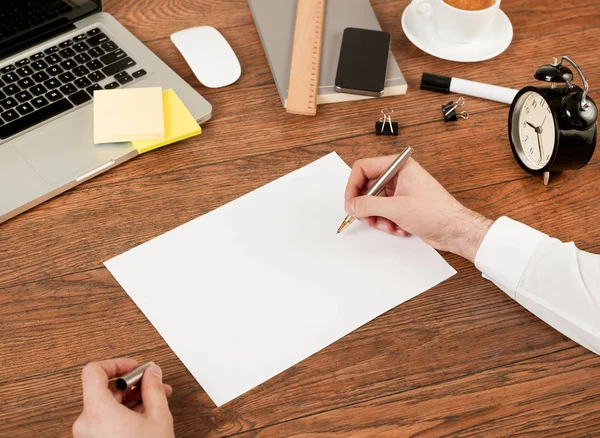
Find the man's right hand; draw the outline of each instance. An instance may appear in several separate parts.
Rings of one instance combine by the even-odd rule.
[[[398,174],[387,186],[380,196],[361,196],[389,166],[397,156],[376,158],[359,160],[354,164],[347,186],[345,196],[345,206],[347,214],[360,219],[367,224],[382,231],[401,236],[412,234],[418,236],[436,249],[455,253],[473,262],[478,249],[492,223],[489,219],[464,207],[451,195],[425,170],[412,158],[407,161]]]

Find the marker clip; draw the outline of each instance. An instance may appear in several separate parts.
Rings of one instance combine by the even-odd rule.
[[[445,122],[453,121],[457,121],[459,117],[464,120],[467,120],[469,116],[467,111],[456,112],[456,108],[464,106],[466,102],[464,98],[460,97],[456,102],[452,101],[442,106],[442,113],[444,117]]]
[[[380,111],[382,115],[376,123],[375,126],[375,131],[376,135],[398,135],[398,122],[392,122],[391,115],[394,111],[393,109],[386,109]]]

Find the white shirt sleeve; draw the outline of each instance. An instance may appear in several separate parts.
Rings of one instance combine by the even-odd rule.
[[[572,242],[564,243],[525,225],[502,216],[492,226],[485,237],[476,256],[475,265],[482,272],[484,277],[494,282],[497,286],[531,312],[574,341],[595,353],[600,355],[600,256],[578,250]]]

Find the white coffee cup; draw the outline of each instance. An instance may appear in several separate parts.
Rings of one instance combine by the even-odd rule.
[[[465,44],[475,41],[485,34],[495,19],[500,6],[501,0],[496,0],[494,4],[486,9],[478,10],[465,10],[456,8],[448,4],[442,0],[412,0],[417,16],[426,19],[431,19],[435,20],[435,26],[439,36],[443,39],[455,43]]]

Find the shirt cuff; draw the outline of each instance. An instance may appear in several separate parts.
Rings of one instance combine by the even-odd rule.
[[[533,253],[542,241],[549,238],[546,234],[540,232],[526,225],[506,217],[500,217],[492,226],[486,235],[475,257],[475,266],[482,272],[483,276],[496,283],[502,284],[504,291],[514,299],[519,282]]]

